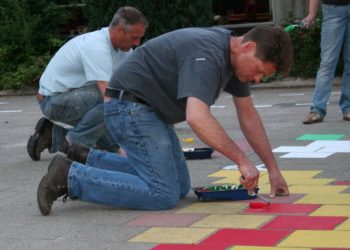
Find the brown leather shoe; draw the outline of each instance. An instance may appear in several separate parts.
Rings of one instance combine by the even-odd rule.
[[[31,135],[27,143],[27,151],[32,160],[36,161],[40,160],[41,152],[42,152],[46,149],[50,150],[52,143],[52,131],[53,123],[47,119],[48,118],[42,117],[37,123],[35,127],[35,134]]]
[[[67,156],[70,160],[75,161],[80,163],[85,164],[89,153],[90,152],[90,148],[86,146],[75,143],[72,143],[69,148],[67,155]]]
[[[346,112],[348,113],[344,113],[343,118],[343,120],[348,121],[350,121],[350,112]]]
[[[68,175],[72,162],[63,155],[58,153],[51,161],[49,165],[47,174],[43,177],[38,187],[37,194],[37,201],[39,209],[42,215],[46,215],[50,214],[52,205],[54,201],[58,198],[64,195],[68,195]]]
[[[310,112],[307,116],[303,122],[303,124],[312,124],[316,123],[321,122],[323,121],[323,117],[319,113],[315,112]]]

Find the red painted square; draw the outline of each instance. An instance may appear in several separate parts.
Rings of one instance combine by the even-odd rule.
[[[262,229],[281,229],[304,230],[333,230],[337,225],[341,223],[347,219],[347,217],[334,216],[330,217],[322,216],[279,216],[273,220],[262,227]]]
[[[246,229],[222,229],[217,232],[206,239],[199,244],[201,246],[211,246],[216,245],[220,248],[211,248],[214,249],[225,249],[231,246],[235,245],[258,246],[275,246],[283,239],[289,235],[294,231],[290,230],[268,230]]]
[[[151,249],[154,250],[214,250],[212,249],[221,250],[225,250],[222,248],[217,248],[217,246],[202,246],[191,244],[161,244]]]
[[[346,180],[342,181],[335,181],[331,183],[334,185],[341,185],[350,186],[350,180],[346,181]]]
[[[207,216],[207,214],[171,214],[167,213],[163,214],[157,213],[153,213],[151,214],[147,214],[143,216],[137,218],[127,223],[128,226],[136,226],[165,227],[185,227]]]
[[[276,196],[272,198],[271,198],[266,194],[259,194],[262,196],[267,199],[273,204],[290,204],[295,202],[305,196],[305,194],[291,194],[287,196]],[[242,200],[238,202],[242,202],[246,203],[258,201],[259,202],[262,200],[258,198],[257,199],[249,200]]]
[[[314,211],[320,207],[320,205],[309,204],[303,205],[305,204],[280,204],[272,203],[268,206],[265,206],[261,208],[249,208],[249,207],[242,212],[244,213],[248,213],[248,214],[252,213],[267,214],[289,214],[294,215],[292,214],[303,215],[307,215]]]

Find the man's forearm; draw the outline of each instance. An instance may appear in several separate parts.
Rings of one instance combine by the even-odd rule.
[[[108,85],[108,82],[106,81],[97,81],[97,86],[103,98],[105,96],[105,92]]]
[[[316,16],[320,2],[320,0],[309,0],[309,17],[312,17],[314,19]]]

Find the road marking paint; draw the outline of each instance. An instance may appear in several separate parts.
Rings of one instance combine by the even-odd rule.
[[[306,94],[302,93],[292,93],[288,94],[279,94],[278,96],[282,97],[289,96],[303,96]]]
[[[312,103],[296,103],[295,106],[308,106],[312,105]]]
[[[253,107],[258,108],[266,108],[274,106],[272,105],[256,105]]]
[[[5,111],[0,111],[0,113],[10,113],[23,112],[23,110],[3,110]]]

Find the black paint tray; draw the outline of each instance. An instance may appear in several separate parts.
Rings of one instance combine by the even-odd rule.
[[[204,148],[184,148],[183,151],[184,154],[186,159],[210,159],[212,154],[214,150],[212,148],[206,147],[202,147]]]
[[[255,194],[252,195],[247,192],[249,191],[245,189],[240,185],[219,185],[221,186],[216,186],[198,187],[193,189],[199,200],[205,201],[210,200],[248,200],[257,198],[257,193],[258,195],[259,188],[255,188]]]

